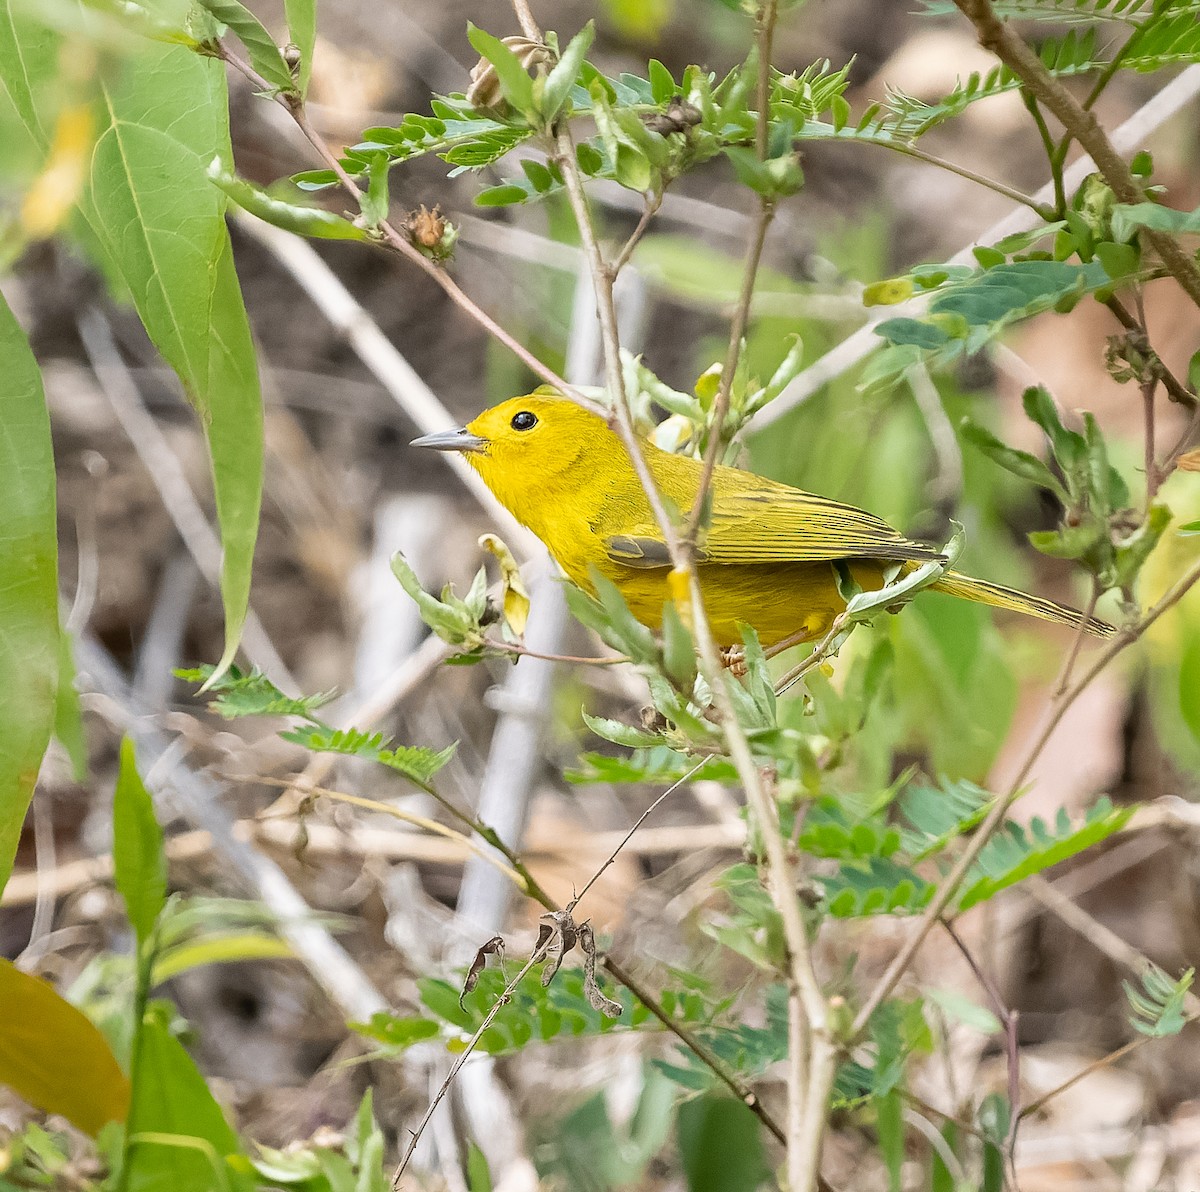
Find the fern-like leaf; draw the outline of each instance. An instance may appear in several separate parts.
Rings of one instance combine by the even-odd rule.
[[[957,901],[958,909],[963,910],[994,897],[1000,891],[1073,856],[1119,831],[1132,815],[1133,808],[1115,809],[1107,798],[1102,798],[1090,809],[1079,827],[1073,828],[1065,810],[1061,810],[1053,828],[1036,816],[1026,828],[1009,821],[986,846],[969,874]]]
[[[1184,1010],[1185,1001],[1194,979],[1195,968],[1188,968],[1178,980],[1173,980],[1165,971],[1152,964],[1141,976],[1141,989],[1137,989],[1130,982],[1122,982],[1132,1012],[1129,1021],[1136,1030],[1147,1036],[1161,1037],[1179,1034],[1189,1019]]]
[[[334,696],[333,691],[302,697],[288,697],[260,671],[243,672],[236,667],[231,667],[210,690],[214,696],[209,706],[224,718],[231,719],[249,715],[293,716],[312,721],[315,710],[328,703]],[[209,665],[196,668],[177,669],[173,672],[176,677],[187,682],[203,683],[209,679],[215,669]]]

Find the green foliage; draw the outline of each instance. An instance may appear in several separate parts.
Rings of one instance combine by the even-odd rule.
[[[1006,469],[1051,491],[1064,506],[1063,524],[1056,530],[1030,533],[1031,544],[1048,555],[1075,560],[1094,575],[1100,590],[1119,588],[1129,597],[1136,577],[1170,522],[1168,508],[1156,503],[1141,520],[1128,509],[1130,495],[1124,479],[1109,461],[1108,447],[1092,414],[1083,415],[1083,433],[1066,428],[1051,394],[1042,386],[1026,389],[1023,400],[1027,416],[1043,430],[1057,469],[1056,476],[1036,457],[1006,446],[981,427],[970,424],[965,428],[970,441]]]
[[[1195,975],[1195,970],[1189,967],[1176,981],[1156,965],[1150,965],[1142,975],[1140,989],[1127,982],[1122,983],[1131,1011],[1129,1022],[1141,1034],[1153,1037],[1162,1037],[1178,1034],[1193,1016],[1190,1012],[1185,1013],[1185,1006]]]
[[[685,1102],[679,1111],[678,1142],[689,1192],[754,1192],[769,1174],[761,1133],[754,1115],[746,1105],[730,1097],[710,1094]]]
[[[311,696],[295,698],[286,696],[263,674],[256,670],[245,672],[234,666],[222,675],[215,676],[215,668],[208,666],[194,668],[179,668],[173,672],[181,681],[203,684],[203,690],[215,696],[208,706],[227,720],[249,715],[268,715],[291,716],[312,720],[314,711],[330,702],[334,693],[319,693]]]
[[[7,882],[42,758],[55,723],[60,691],[59,668],[61,644],[58,613],[55,478],[49,425],[40,373],[23,332],[0,296],[0,357],[6,378],[3,402],[4,433],[0,435],[0,506],[4,511],[4,528],[0,536],[0,716],[5,727],[0,742],[0,890]]]
[[[137,773],[133,741],[126,737],[121,746],[120,767],[113,803],[113,856],[115,883],[125,902],[126,913],[135,930],[140,948],[149,947],[156,922],[165,907],[167,875],[162,833],[155,816],[153,801]]]
[[[301,726],[279,732],[282,738],[315,752],[330,752],[365,758],[383,765],[424,788],[454,755],[456,743],[438,751],[427,748],[395,745],[382,733],[351,728],[335,729],[317,718],[314,712],[333,698],[331,692],[302,697],[288,697],[260,672],[243,673],[235,667],[213,679],[213,667],[175,670],[176,676],[186,681],[204,683],[203,689],[216,693],[210,708],[227,719],[250,715],[288,716],[302,721]]]

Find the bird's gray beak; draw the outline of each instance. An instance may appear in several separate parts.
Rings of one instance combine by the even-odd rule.
[[[411,441],[410,446],[429,448],[440,451],[479,452],[486,450],[487,440],[471,433],[465,427],[451,430],[424,435]]]

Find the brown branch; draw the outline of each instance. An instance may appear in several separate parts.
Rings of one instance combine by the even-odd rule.
[[[597,406],[571,386],[557,373],[542,362],[463,291],[446,270],[420,252],[409,239],[385,219],[378,226],[382,245],[416,267],[438,285],[451,301],[481,326],[485,331],[511,351],[531,372],[579,404],[594,411]],[[301,99],[295,94],[275,94],[276,101],[291,115],[297,126],[338,180],[343,189],[358,203],[363,191],[347,172],[322,136],[312,127]],[[261,76],[222,43],[218,43],[222,59],[245,76],[260,91],[271,92],[272,88]]]
[[[1092,158],[1101,174],[1120,202],[1133,205],[1147,200],[1146,196],[1125,161],[1115,149],[1093,112],[1085,108],[1047,69],[1035,52],[1011,26],[997,17],[990,0],[955,0],[956,5],[975,27],[980,44],[993,53],[1016,74],[1028,91],[1059,120],[1070,135]],[[1200,268],[1171,235],[1145,228],[1142,234],[1153,247],[1168,270],[1196,305],[1200,307]]]
[[[946,910],[968,872],[1016,799],[1034,764],[1068,709],[1098,674],[1128,646],[1142,636],[1157,619],[1177,603],[1200,579],[1200,563],[1179,581],[1138,624],[1119,633],[1082,677],[1055,705],[1030,749],[1024,762],[1005,795],[998,797],[951,872],[938,887],[936,894],[922,915],[917,927],[885,971],[857,1014],[850,1037],[857,1038],[865,1029],[871,1016],[900,980],[930,932]]]

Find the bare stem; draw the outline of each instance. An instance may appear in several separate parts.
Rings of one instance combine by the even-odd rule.
[[[1035,52],[1011,26],[997,17],[990,0],[955,0],[956,7],[974,24],[981,45],[992,52],[1015,73],[1030,93],[1061,122],[1068,133],[1090,156],[1120,203],[1134,204],[1145,201],[1145,193],[1092,112],[1084,107],[1047,69]],[[1165,266],[1196,305],[1200,306],[1200,267],[1169,234],[1145,228],[1142,235],[1155,250]]]
[[[522,980],[538,962],[545,958],[553,937],[549,935],[533,952],[529,959],[495,1000],[477,1029],[453,1063],[417,1128],[412,1135],[392,1179],[392,1188],[397,1189],[418,1142],[434,1113],[451,1086],[455,1078],[502,1007],[506,1005]]]
[[[607,266],[608,275],[613,282],[629,260],[652,220],[661,207],[663,199],[662,193],[656,192],[645,198],[645,206],[637,224],[629,237],[617,255]]]
[[[739,297],[733,313],[728,344],[709,428],[701,475],[687,523],[684,538],[690,551],[696,542],[714,472],[724,448],[723,428],[729,411],[732,389],[749,318],[758,271],[767,233],[775,213],[775,200],[763,194],[759,199],[757,216],[753,224],[747,248]],[[767,160],[770,123],[769,105],[771,57],[778,5],[776,0],[765,0],[758,9],[755,28],[758,64],[755,146],[759,161]]]

